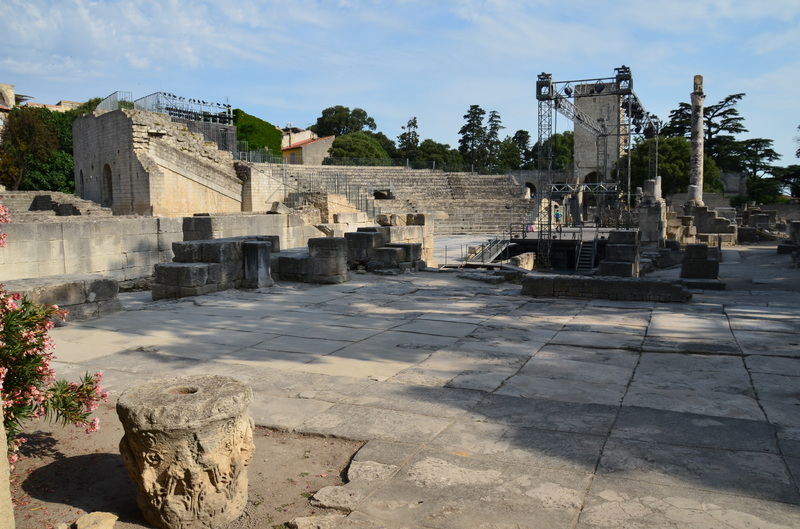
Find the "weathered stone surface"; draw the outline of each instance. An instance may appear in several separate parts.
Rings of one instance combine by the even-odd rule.
[[[118,518],[116,515],[106,512],[94,512],[80,517],[75,523],[75,529],[113,529]]]
[[[341,523],[346,519],[346,515],[342,514],[330,514],[330,515],[303,517],[296,518],[286,523],[290,529],[333,529],[340,526]]]
[[[271,252],[271,243],[267,241],[246,241],[242,244],[244,267],[244,277],[243,286],[246,288],[261,288],[271,286],[274,284],[271,274],[270,258]]]
[[[164,529],[220,528],[241,515],[247,503],[247,471],[254,449],[252,434],[253,423],[248,410],[253,390],[233,378],[218,376],[186,376],[167,379],[158,379],[129,389],[119,396],[117,411],[125,432],[120,444],[120,452],[129,475],[138,487],[137,502],[146,520],[154,526]]]
[[[708,245],[704,244],[690,244],[686,246],[686,251],[685,255],[686,259],[700,259],[704,260],[709,258]]]
[[[691,295],[685,287],[678,282],[632,278],[615,278],[571,276],[553,276],[529,274],[522,279],[522,294],[535,297],[563,297],[636,301],[685,302],[691,300]]]
[[[281,202],[276,201],[272,203],[268,213],[273,214],[284,214],[288,215],[293,211]]]

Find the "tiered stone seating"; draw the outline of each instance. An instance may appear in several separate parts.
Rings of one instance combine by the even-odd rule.
[[[481,175],[473,173],[445,173],[428,170],[416,170],[399,167],[307,166],[289,166],[289,174],[300,186],[303,180],[338,174],[345,175],[349,186],[360,186],[364,192],[390,191],[394,194],[390,199],[376,200],[374,205],[383,213],[446,213],[446,218],[435,219],[436,234],[476,233],[485,234],[500,234],[508,231],[510,225],[530,222],[530,217],[535,205],[528,199],[524,199],[524,188],[508,175]]]
[[[96,203],[67,193],[48,191],[5,191],[0,194],[0,203],[7,206],[12,217],[18,221],[25,220],[33,220],[56,216],[90,215],[97,216],[112,216],[111,208],[102,207]]]

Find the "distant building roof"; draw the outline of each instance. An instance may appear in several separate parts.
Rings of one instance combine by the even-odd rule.
[[[287,150],[298,148],[317,142],[325,140],[332,138],[335,138],[335,136],[328,136],[321,138],[314,138],[297,142],[286,147],[282,148],[282,151]]]

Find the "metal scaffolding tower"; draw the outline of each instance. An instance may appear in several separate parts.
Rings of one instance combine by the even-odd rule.
[[[624,176],[618,179],[620,185],[624,184],[627,196],[626,203],[629,216],[631,211],[630,154],[634,135],[642,135],[646,138],[655,138],[655,153],[651,152],[649,178],[655,178],[657,173],[658,143],[658,117],[647,112],[633,89],[633,78],[630,68],[623,66],[614,69],[614,76],[567,81],[553,81],[551,74],[542,73],[537,76],[536,97],[538,101],[538,139],[539,151],[538,166],[539,180],[542,185],[538,191],[540,202],[538,225],[539,229],[539,245],[537,259],[540,269],[550,268],[550,247],[552,239],[552,215],[551,202],[554,189],[552,179],[552,142],[554,115],[560,113],[574,123],[595,136],[597,152],[597,168],[601,182],[606,182],[609,176],[608,137],[618,137],[622,140],[627,157],[627,164],[622,168]],[[618,123],[607,123],[604,118],[589,115],[573,102],[578,97],[614,96],[618,98],[621,111],[625,118]],[[547,218],[542,218],[544,211]]]

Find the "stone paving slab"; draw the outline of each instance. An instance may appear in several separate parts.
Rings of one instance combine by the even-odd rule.
[[[709,490],[786,503],[800,503],[796,487],[788,473],[784,459],[778,455],[758,452],[732,451],[678,446],[611,438],[605,448],[598,470],[598,476],[613,476],[656,484]]]
[[[335,404],[328,402],[309,399],[283,398],[273,396],[265,398],[256,397],[251,403],[250,408],[251,416],[258,425],[281,430],[295,430],[307,421],[331,408]]]
[[[70,377],[101,369],[112,396],[151,377],[197,374],[231,375],[254,388],[252,413],[260,425],[369,441],[353,458],[351,482],[325,494],[355,511],[334,527],[392,528],[562,528],[798,527],[798,481],[800,477],[800,423],[796,379],[800,379],[795,341],[799,330],[790,327],[800,308],[796,292],[702,292],[684,304],[522,298],[518,285],[487,285],[448,274],[421,273],[393,277],[357,276],[344,285],[281,285],[257,291],[233,291],[179,301],[152,302],[131,296],[126,313],[55,329],[57,368]]]
[[[561,332],[588,332],[593,333],[616,334],[639,336],[643,337],[647,330],[647,326],[634,326],[623,323],[616,323],[612,320],[598,321],[594,321],[602,318],[590,317],[586,317],[579,321],[575,321],[581,316],[576,316],[569,323],[565,324]],[[597,337],[599,341],[605,337]],[[579,322],[584,320],[586,323]]]
[[[743,353],[747,355],[767,355],[782,356],[800,358],[800,328],[796,332],[791,334],[783,333],[733,330],[733,332]]]
[[[667,312],[657,307],[652,314],[647,334],[650,337],[657,337],[675,339],[695,339],[699,336],[706,340],[713,341],[717,340],[724,341],[732,341],[730,326],[727,317],[722,314],[705,314],[701,319],[691,314],[676,313],[671,311]]]
[[[265,368],[287,371],[298,369],[301,366],[312,362],[324,355],[319,354],[282,351],[265,347],[248,347],[233,352],[222,354],[215,358],[221,362],[262,369]]]
[[[627,334],[599,333],[589,331],[567,330],[562,330],[554,336],[550,343],[564,345],[583,346],[593,348],[618,349],[627,349],[637,351],[641,350],[642,346],[643,336],[639,336]]]
[[[758,401],[753,397],[742,395],[734,395],[727,393],[707,391],[681,390],[674,388],[666,388],[662,389],[650,386],[638,386],[632,385],[624,399],[624,406],[635,406],[663,410],[712,416],[754,420],[762,420],[764,415]]]
[[[642,357],[638,368],[631,384],[631,389],[648,388],[663,390],[669,390],[722,393],[730,395],[742,395],[753,398],[754,394],[751,387],[749,374],[740,358],[731,358],[732,361],[725,365],[720,362],[717,363],[718,369],[713,369],[709,366],[701,370],[686,369],[693,363],[687,362],[681,365],[681,355],[649,353],[644,353]],[[660,356],[668,356],[673,357],[657,363],[659,367],[652,367],[655,362],[649,359]],[[675,360],[674,364],[667,364],[670,360]]]
[[[787,374],[770,374],[751,372],[751,379],[756,393],[760,401],[769,401],[783,403],[800,406],[800,377]]]
[[[788,529],[800,526],[800,513],[796,505],[758,499],[741,495],[722,494],[714,491],[673,487],[615,477],[597,476],[593,482],[578,524],[577,529],[623,528],[628,529],[672,529],[681,528],[714,529]]]
[[[717,355],[741,355],[742,353],[738,344],[733,337],[727,341],[699,338],[696,339],[691,337],[683,338],[654,337],[646,336],[641,346],[642,351],[649,352],[678,353],[696,354]]]
[[[404,324],[393,328],[394,331],[424,334],[439,336],[458,337],[458,338],[466,336],[473,332],[478,326],[474,324],[458,323],[450,321],[426,320],[420,318],[413,322]]]
[[[528,428],[521,428],[495,423],[460,421],[441,434],[428,446],[467,458],[477,458],[529,466],[592,473],[597,465],[606,438],[604,436]]]
[[[557,359],[594,364],[617,366],[630,369],[632,371],[636,367],[640,360],[640,355],[632,351],[617,349],[593,349],[585,347],[577,347],[566,345],[546,345],[539,350],[535,355],[536,359]],[[590,366],[583,366],[577,365],[576,368],[580,370],[592,369]]]
[[[358,440],[365,439],[374,439],[398,442],[423,444],[429,442],[453,422],[451,418],[435,417],[394,410],[346,404],[338,404],[305,421],[299,429],[306,433],[333,436]]]
[[[499,395],[503,395],[527,398],[534,398],[575,403],[596,403],[617,406],[621,403],[626,391],[626,386],[622,384],[595,383],[578,380],[572,380],[526,375],[517,375],[506,381],[495,393]]]
[[[795,377],[800,376],[800,362],[793,358],[766,356],[758,356],[754,355],[745,357],[745,362],[749,371],[756,373],[764,373],[780,375],[786,375]]]
[[[484,397],[482,392],[459,389],[417,386],[395,383],[374,385],[347,399],[344,403],[356,405],[376,407],[389,410],[400,411],[435,417],[443,417],[456,418],[461,416]]]
[[[586,361],[578,361],[567,358],[542,356],[538,354],[529,360],[518,372],[513,375],[506,385],[516,385],[523,379],[528,377],[557,379],[563,380],[565,385],[572,382],[598,384],[623,387],[627,386],[633,374],[633,366],[625,366],[597,363],[588,368]]]
[[[737,419],[630,406],[623,406],[611,437],[654,443],[692,447],[700,447],[744,451],[778,453],[775,427],[762,420]]]
[[[284,335],[278,335],[273,339],[264,341],[253,346],[252,348],[273,351],[303,353],[309,355],[320,356],[329,354],[351,344],[353,342],[333,339],[300,337]]]
[[[479,421],[484,420],[519,427],[529,427],[546,430],[605,435],[609,433],[618,413],[618,406],[593,403],[580,403],[502,395],[496,393],[488,396],[473,408],[463,420]]]
[[[577,519],[581,502],[589,483],[589,475],[535,467],[527,467],[459,456],[439,451],[426,451],[419,454],[401,470],[389,487],[382,487],[360,505],[357,511],[385,523],[398,523],[446,529],[462,529],[466,527],[484,527],[569,528]]]

